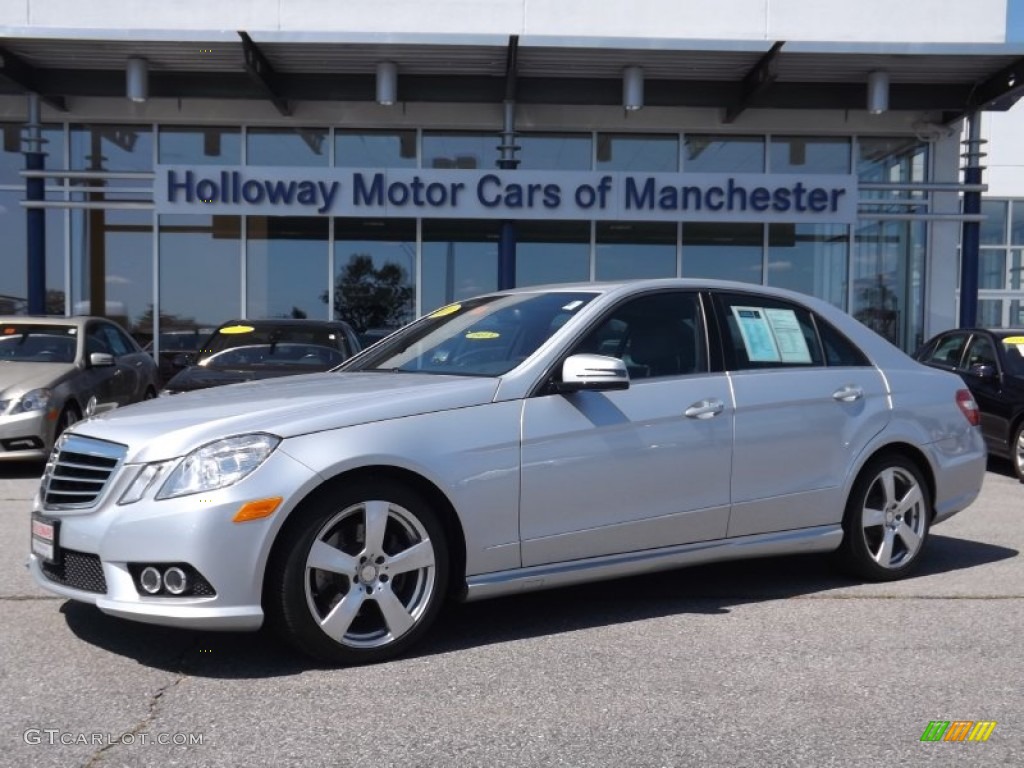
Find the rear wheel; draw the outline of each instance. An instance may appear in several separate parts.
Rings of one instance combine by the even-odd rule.
[[[72,426],[75,423],[80,420],[80,414],[77,408],[72,404],[67,404],[61,412],[59,416],[55,429],[54,438],[54,444],[58,440],[62,433]]]
[[[1017,428],[1011,444],[1011,460],[1015,474],[1020,481],[1024,483],[1024,420]]]
[[[905,577],[917,566],[926,543],[929,530],[931,507],[929,490],[917,466],[905,457],[897,455],[884,455],[875,458],[865,466],[857,480],[849,497],[843,523],[844,537],[839,553],[841,561],[848,570],[860,577],[874,581],[889,581]]]
[[[295,513],[302,516],[284,533],[268,569],[265,606],[273,624],[295,647],[318,660],[332,664],[363,664],[385,660],[405,651],[422,637],[439,612],[446,592],[448,576],[448,554],[443,529],[428,504],[410,489],[388,483],[358,482],[321,497]]]

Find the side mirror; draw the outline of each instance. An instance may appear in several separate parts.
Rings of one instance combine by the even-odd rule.
[[[997,370],[995,366],[990,364],[977,364],[969,367],[969,373],[980,378],[987,379],[996,378],[997,374]]]
[[[108,367],[114,365],[114,358],[112,354],[99,352],[94,352],[89,355],[89,363],[90,367]]]
[[[580,391],[604,391],[629,389],[629,375],[625,363],[619,358],[590,354],[577,354],[569,357],[563,362],[561,380],[555,383],[555,387],[558,392],[565,393]]]
[[[190,354],[180,353],[173,356],[171,363],[174,368],[179,369],[187,368],[193,364],[193,358]]]

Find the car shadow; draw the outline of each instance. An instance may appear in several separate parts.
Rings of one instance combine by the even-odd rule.
[[[42,477],[46,462],[43,460],[35,460],[33,461],[23,460],[17,461],[9,461],[0,462],[0,479],[38,479]]]
[[[827,555],[800,555],[697,566],[647,575],[471,603],[449,605],[425,640],[405,658],[423,657],[518,640],[686,614],[723,615],[739,605],[818,595],[860,583],[838,573]],[[319,667],[265,629],[257,633],[204,632],[153,626],[107,616],[93,606],[69,601],[60,608],[70,629],[81,640],[144,665],[184,675],[215,679],[252,679],[290,676]],[[1018,555],[1014,549],[936,535],[930,539],[928,555],[914,578],[981,566]]]
[[[987,471],[996,474],[1002,475],[1010,478],[1016,480],[1017,478],[1010,460],[995,456],[989,455],[987,459]]]

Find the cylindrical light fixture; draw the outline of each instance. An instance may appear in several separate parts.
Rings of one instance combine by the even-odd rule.
[[[148,65],[145,59],[133,57],[127,60],[126,71],[126,96],[131,102],[142,103],[148,99]]]
[[[867,92],[867,109],[870,114],[881,114],[887,111],[889,107],[889,76],[887,72],[879,70],[871,72],[868,77]]]
[[[633,111],[641,109],[644,105],[644,73],[642,68],[636,66],[626,68],[623,72],[623,105],[626,110]]]
[[[393,105],[397,100],[397,64],[393,62],[379,62],[376,68],[376,100],[379,105]]]

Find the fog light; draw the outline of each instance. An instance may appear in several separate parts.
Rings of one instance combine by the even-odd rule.
[[[139,579],[140,584],[143,590],[149,594],[156,594],[161,590],[162,584],[162,579],[159,570],[152,566],[148,566],[142,570]]]
[[[169,568],[165,571],[163,579],[164,585],[167,591],[174,595],[181,595],[188,589],[188,579],[184,571],[180,568],[175,566]]]

